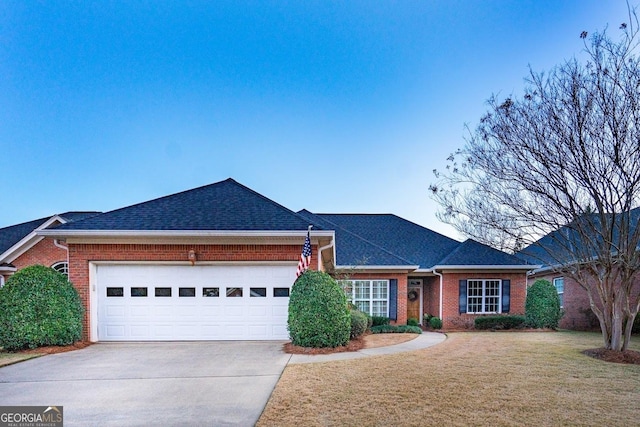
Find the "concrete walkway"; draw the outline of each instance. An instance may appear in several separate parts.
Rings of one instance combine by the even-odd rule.
[[[329,354],[315,355],[311,355],[293,354],[287,364],[313,363],[341,360],[347,360],[379,355],[384,355],[417,350],[429,347],[441,343],[446,339],[446,335],[442,333],[432,332],[424,332],[414,339],[403,343],[390,346],[365,349],[360,350],[356,352],[346,352]]]

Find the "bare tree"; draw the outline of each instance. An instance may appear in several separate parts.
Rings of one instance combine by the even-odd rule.
[[[469,130],[465,147],[450,156],[445,171],[436,172],[437,183],[430,185],[431,196],[443,206],[438,217],[470,237],[498,248],[517,252],[524,248],[525,252],[581,284],[589,295],[591,308],[599,319],[606,349],[621,350],[627,349],[633,323],[640,307],[636,278],[640,265],[640,230],[638,226],[640,195],[640,62],[635,54],[638,47],[638,21],[635,11],[629,10],[630,25],[622,24],[620,38],[615,42],[605,31],[589,36],[582,32],[586,60],[571,59],[554,68],[547,74],[530,71],[523,96],[500,100],[495,96],[488,101],[488,111],[480,120],[475,130]]]

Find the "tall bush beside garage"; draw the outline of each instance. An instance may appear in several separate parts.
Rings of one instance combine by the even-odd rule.
[[[77,291],[64,275],[48,267],[36,265],[21,270],[7,280],[6,285],[0,289],[0,346],[9,351],[53,345],[69,345],[81,339],[84,310]]]
[[[292,288],[289,302],[288,321],[288,328],[292,343],[298,346],[319,348],[324,347],[335,347],[347,344],[349,340],[351,329],[351,318],[345,293],[336,281],[327,274],[323,272],[308,270],[297,279]]]

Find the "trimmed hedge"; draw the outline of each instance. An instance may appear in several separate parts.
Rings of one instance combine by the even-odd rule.
[[[323,272],[308,270],[297,279],[291,289],[288,312],[288,328],[292,343],[298,346],[319,348],[326,347],[338,347],[348,343],[351,330],[351,318],[346,295],[337,282],[327,274]]]
[[[354,339],[360,336],[366,332],[368,325],[368,316],[364,312],[357,310],[350,310],[351,322],[350,338]]]
[[[529,326],[535,328],[549,328],[556,329],[562,316],[559,297],[556,289],[550,281],[540,279],[536,281],[528,288],[525,305],[525,311],[526,321]]]
[[[34,265],[21,270],[9,278],[4,287],[0,289],[0,346],[9,351],[55,345],[69,345],[81,339],[84,309],[77,291],[64,275],[48,267],[40,265]]]
[[[390,319],[389,317],[381,316],[372,316],[372,326],[389,325],[390,323]]]
[[[380,325],[371,327],[371,331],[373,334],[386,333],[412,333],[421,334],[422,332],[421,328],[416,326],[404,325]]]
[[[418,319],[413,318],[409,318],[407,321],[407,325],[412,326],[419,326],[419,322]]]
[[[526,319],[525,316],[513,315],[499,315],[497,316],[487,316],[477,317],[474,322],[475,328],[480,330],[489,329],[516,329],[524,327],[526,323]]]
[[[432,328],[437,330],[442,328],[443,324],[443,321],[439,318],[434,316],[429,319],[429,324],[431,327]]]

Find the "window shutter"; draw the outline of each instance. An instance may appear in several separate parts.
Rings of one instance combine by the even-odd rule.
[[[501,312],[504,313],[509,313],[510,309],[510,280],[506,279],[502,281],[502,305]]]
[[[398,290],[397,279],[389,279],[389,318],[392,320],[397,320],[397,298]]]
[[[467,280],[460,280],[459,283],[459,313],[462,314],[467,312]]]

